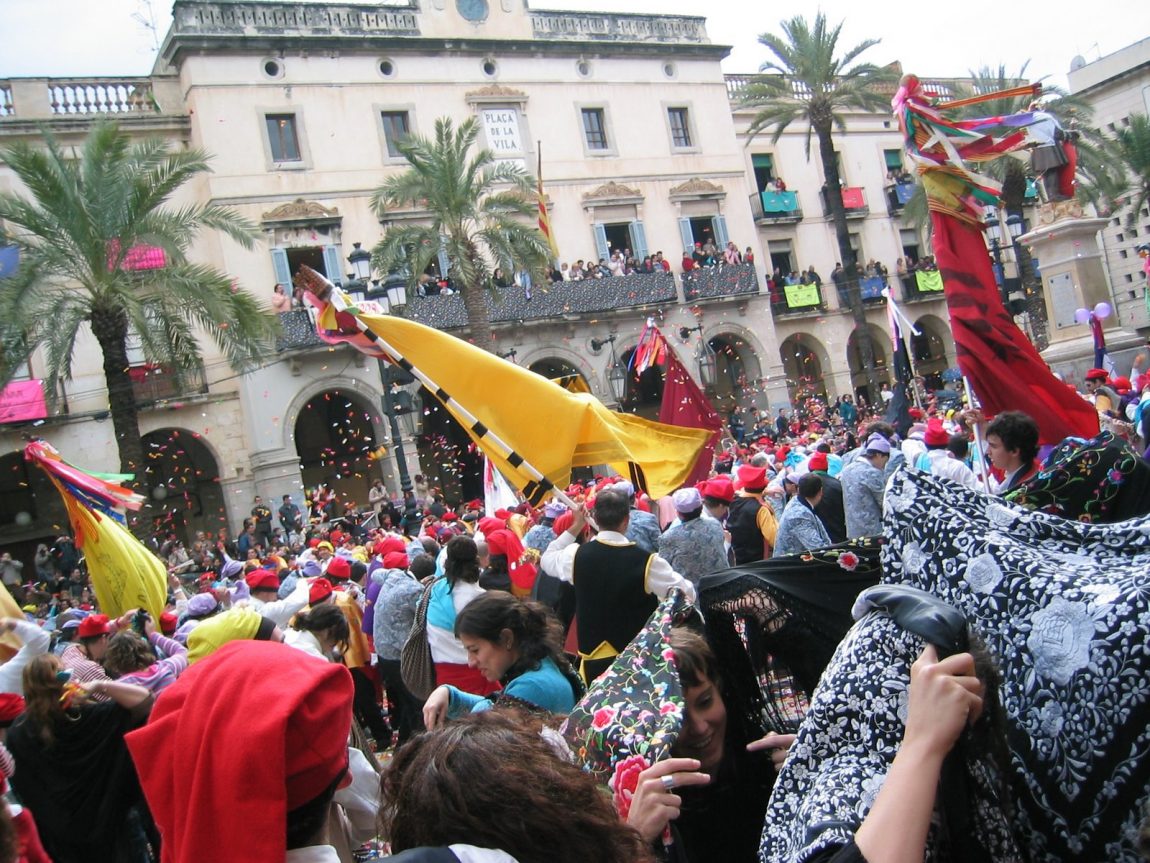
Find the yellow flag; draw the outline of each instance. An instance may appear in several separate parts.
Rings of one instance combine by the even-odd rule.
[[[687,479],[711,431],[678,427],[610,411],[590,393],[570,392],[554,382],[452,336],[405,319],[361,312],[355,316],[381,341],[375,346],[355,329],[353,317],[318,299],[320,336],[331,342],[349,342],[371,354],[374,346],[411,368],[508,480],[534,502],[545,496],[549,484],[563,489],[569,484],[572,467],[607,464],[655,498],[672,493]],[[527,465],[534,467],[546,481],[538,481]],[[511,450],[510,454],[492,438],[497,436]]]
[[[0,582],[0,617],[20,619],[25,619],[24,614],[6,587]],[[5,630],[0,636],[0,662],[5,662],[12,658],[18,651],[24,642],[13,633]]]
[[[167,595],[167,574],[163,563],[117,520],[89,508],[70,494],[53,478],[63,498],[73,531],[77,538],[83,537],[82,551],[101,612],[115,618],[134,608],[145,608],[156,622],[164,611]]]
[[[26,458],[41,467],[61,495],[78,548],[82,551],[101,612],[115,618],[132,609],[144,608],[157,622],[165,607],[167,594],[167,575],[165,565],[131,533],[123,523],[90,505],[88,501],[97,501],[109,509],[122,507],[139,508],[142,498],[128,489],[85,472],[63,461],[58,452],[45,442],[34,439],[25,449]],[[73,487],[88,497],[87,501],[73,492]]]

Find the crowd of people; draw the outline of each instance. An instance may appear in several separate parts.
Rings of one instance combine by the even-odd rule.
[[[286,494],[276,512],[258,496],[238,537],[197,535],[190,549],[168,536],[153,549],[168,566],[167,605],[156,618],[142,608],[106,615],[94,597],[81,552],[67,536],[39,549],[30,572],[4,554],[0,574],[24,615],[0,620],[0,645],[9,644],[0,677],[0,770],[12,790],[0,814],[0,860],[237,860],[354,861],[390,853],[398,860],[756,860],[774,782],[796,743],[794,729],[762,727],[730,700],[754,678],[721,660],[701,617],[682,610],[703,600],[708,575],[819,559],[829,548],[840,570],[853,571],[863,545],[882,535],[891,477],[909,471],[987,496],[1012,500],[1039,475],[1039,427],[1024,412],[1003,412],[988,422],[977,409],[917,408],[903,436],[872,407],[845,397],[733,420],[708,478],[653,500],[626,478],[604,474],[545,503],[486,512],[480,500],[451,503],[419,477],[411,523],[378,482],[372,487],[368,520],[321,486],[299,506]],[[823,860],[921,860],[947,753],[994,701],[981,660],[965,649],[944,656],[928,643],[910,669],[901,745],[881,786]],[[1144,450],[1150,428],[1150,376],[1136,370],[1134,385],[1091,371],[1089,393],[1102,417]]]

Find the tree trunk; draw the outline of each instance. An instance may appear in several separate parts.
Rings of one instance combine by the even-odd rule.
[[[866,378],[867,402],[874,408],[880,392],[880,383],[876,373],[874,348],[866,318],[856,266],[856,255],[851,246],[837,163],[834,157],[831,114],[828,108],[825,118],[811,118],[818,141],[825,180],[825,197],[831,212],[841,259],[845,273],[846,284],[860,358]]]
[[[467,256],[472,259],[462,263],[461,272],[461,290],[468,321],[468,329],[472,343],[488,352],[495,353],[495,348],[487,301],[487,293],[482,284],[483,267],[478,262],[478,251],[472,244]]]
[[[145,465],[134,389],[128,369],[129,365],[126,346],[128,328],[126,315],[120,310],[94,310],[91,319],[92,331],[102,350],[105,381],[108,389],[109,405],[116,442],[120,457],[120,472],[135,474],[135,481],[129,486],[139,489],[143,487]]]

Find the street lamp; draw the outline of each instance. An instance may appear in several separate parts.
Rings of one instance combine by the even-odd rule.
[[[622,402],[626,392],[626,371],[618,360],[614,347],[617,337],[615,333],[604,339],[591,339],[590,343],[592,350],[597,353],[609,344],[611,347],[609,364],[606,369],[605,377],[607,385],[612,397],[617,404]]]
[[[994,273],[996,282],[1000,289],[1001,298],[1005,308],[1009,301],[1002,256],[1002,240],[1004,236],[1003,227],[998,217],[997,207],[988,204],[984,209],[984,219],[990,244],[990,252],[995,264]]]
[[[717,361],[714,351],[702,334],[703,325],[699,324],[694,327],[683,326],[679,328],[680,338],[685,342],[689,339],[692,332],[700,332],[700,340],[695,352],[695,359],[699,370],[700,380],[705,388],[713,388],[716,382],[717,374]]]
[[[349,255],[347,259],[352,266],[354,278],[357,280],[366,282],[371,277],[371,254],[362,248],[362,244],[356,241],[353,245],[353,250]]]
[[[379,358],[378,365],[383,392],[382,405],[384,414],[387,418],[404,504],[403,529],[412,529],[419,519],[410,473],[407,465],[402,433],[399,422],[401,416],[412,437],[416,432],[418,420],[419,401],[406,392],[397,391],[398,387],[414,381],[409,373]],[[394,271],[388,274],[381,286],[378,280],[372,281],[368,297],[377,301],[386,313],[401,315],[406,305],[406,279]],[[370,262],[370,254],[360,250],[360,244],[356,243],[352,256],[359,255],[358,260]]]

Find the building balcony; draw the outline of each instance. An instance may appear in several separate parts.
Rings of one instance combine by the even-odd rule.
[[[888,184],[884,189],[888,213],[893,216],[901,213],[914,194],[917,184],[911,181]]]
[[[277,339],[276,348],[277,352],[306,349],[318,347],[324,347],[328,344],[321,340],[316,333],[315,314],[311,308],[302,308],[279,314],[281,326],[281,333]]]
[[[866,201],[865,190],[861,187],[842,187],[842,194],[843,203],[847,219],[861,219],[869,215],[869,208]],[[820,190],[820,199],[825,217],[830,218],[832,214],[825,188]]]
[[[912,272],[896,279],[901,283],[903,302],[912,302],[935,301],[944,299],[943,285],[941,274],[938,270]]]
[[[39,379],[13,380],[0,390],[0,425],[15,424],[41,421],[52,416],[66,414],[66,405],[60,400],[58,410],[54,411],[50,408],[47,400],[48,388],[47,382]]]
[[[732,296],[758,293],[758,284],[756,271],[753,264],[738,264],[694,269],[681,275],[684,297],[689,302]]]
[[[770,292],[770,304],[772,313],[775,318],[788,318],[820,315],[826,313],[827,309],[821,286],[813,284],[803,285],[778,285]]]
[[[764,190],[750,196],[750,203],[753,217],[758,224],[793,224],[802,221],[803,213],[798,198],[797,192],[788,191],[784,192],[769,190]]]
[[[42,125],[57,131],[82,131],[98,119],[112,118],[125,127],[157,131],[167,129],[190,129],[190,120],[184,108],[178,80],[174,76],[153,78],[131,77],[36,78],[0,79],[0,135],[38,134]]]
[[[202,365],[183,372],[180,381],[168,366],[156,364],[143,364],[130,367],[128,371],[131,378],[136,404],[143,406],[174,399],[206,394],[208,387]]]

